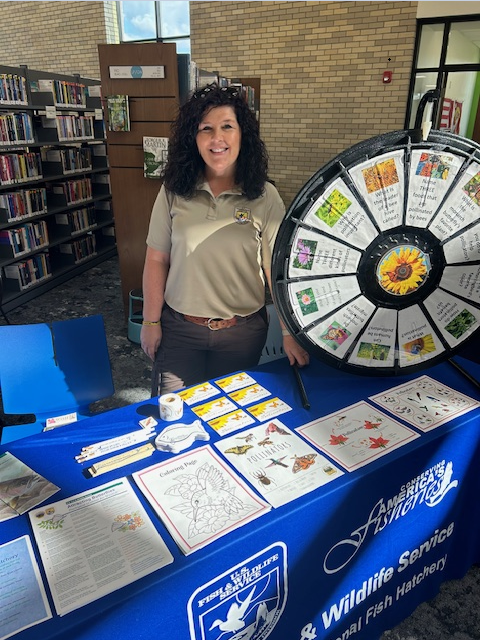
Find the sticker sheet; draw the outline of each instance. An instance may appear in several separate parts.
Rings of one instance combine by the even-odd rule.
[[[279,507],[341,476],[343,472],[288,428],[278,418],[267,423],[249,429],[236,436],[232,436],[214,444],[232,465],[255,486],[264,498],[274,507]]]
[[[206,445],[166,461],[141,470],[133,475],[134,480],[163,522],[183,553],[187,555],[205,546],[224,535],[259,517],[271,509],[270,505],[259,498],[247,485],[220,457],[210,446]]]
[[[419,437],[417,433],[365,402],[361,401],[344,409],[313,421],[296,429],[302,435],[316,447],[324,452],[350,472],[377,459]]]
[[[391,413],[425,432],[435,428],[479,406],[478,401],[438,382],[429,376],[425,375],[410,382],[392,388],[382,393],[369,397],[372,401],[386,409]]]

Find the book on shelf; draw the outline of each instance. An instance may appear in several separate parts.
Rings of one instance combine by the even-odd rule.
[[[108,117],[108,127],[109,131],[118,132],[126,132],[130,131],[129,99],[128,95],[113,95],[111,96],[107,96],[106,100]]]
[[[164,137],[156,137],[144,136],[143,139],[144,165],[144,177],[157,179],[161,177],[162,171],[167,161],[168,153],[168,138]]]

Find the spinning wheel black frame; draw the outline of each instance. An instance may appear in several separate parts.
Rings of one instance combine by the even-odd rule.
[[[369,375],[405,375],[447,359],[467,344],[480,327],[480,144],[453,134],[431,131],[426,141],[422,141],[420,129],[387,133],[360,143],[343,152],[314,174],[293,200],[278,233],[274,249],[272,269],[273,294],[282,320],[303,347],[332,366],[354,373]]]

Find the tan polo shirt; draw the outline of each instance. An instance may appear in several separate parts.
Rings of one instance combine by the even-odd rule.
[[[171,263],[165,290],[165,300],[169,306],[180,313],[205,317],[229,318],[234,315],[245,316],[257,311],[265,304],[265,281],[262,267],[270,269],[275,238],[285,214],[285,207],[275,187],[267,182],[262,196],[254,200],[249,200],[238,190],[227,191],[214,198],[207,182],[199,186],[194,197],[190,200],[177,196],[168,195],[163,185],[156,199],[152,212],[147,240],[147,245],[156,250],[170,254]]]

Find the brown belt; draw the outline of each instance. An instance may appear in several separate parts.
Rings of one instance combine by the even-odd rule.
[[[232,327],[237,324],[237,317],[235,316],[229,319],[211,318],[193,316],[187,315],[183,315],[184,319],[190,322],[207,327],[213,331]],[[247,318],[251,316],[246,316]]]

